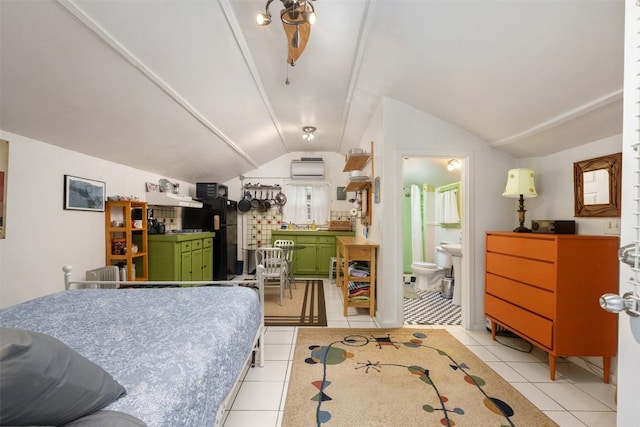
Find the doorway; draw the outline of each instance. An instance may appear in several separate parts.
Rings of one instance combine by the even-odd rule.
[[[403,293],[404,324],[411,325],[429,324],[434,325],[450,325],[461,324],[462,309],[461,289],[455,289],[456,283],[455,276],[461,282],[462,271],[452,271],[452,257],[440,246],[445,243],[461,244],[463,222],[462,213],[461,180],[463,162],[461,158],[437,156],[402,156],[402,181]]]

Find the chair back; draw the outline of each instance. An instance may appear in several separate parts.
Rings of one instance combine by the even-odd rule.
[[[282,273],[283,261],[283,250],[280,248],[272,247],[256,248],[255,255],[255,261],[256,265],[262,265],[264,269],[263,275],[265,279],[272,278],[280,278]]]
[[[274,243],[274,247],[281,248],[283,251],[283,255],[289,263],[293,262],[293,249],[295,244],[294,241],[290,240],[276,240]]]

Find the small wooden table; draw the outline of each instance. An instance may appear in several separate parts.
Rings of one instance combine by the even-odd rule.
[[[344,316],[347,317],[349,307],[353,307],[368,308],[371,317],[375,317],[376,271],[376,250],[379,245],[361,237],[355,237],[337,236],[336,241],[337,254],[336,263],[336,281],[342,280],[342,284]],[[352,301],[349,297],[349,281],[369,283],[369,301]],[[349,261],[364,261],[368,263],[370,270],[370,277],[364,277],[350,276],[348,272]],[[339,275],[342,270],[342,279]]]

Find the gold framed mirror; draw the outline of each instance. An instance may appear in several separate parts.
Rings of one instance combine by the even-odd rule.
[[[575,217],[621,217],[621,177],[622,153],[616,153],[574,163],[574,205]]]

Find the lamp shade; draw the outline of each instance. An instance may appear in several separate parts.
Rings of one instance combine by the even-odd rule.
[[[518,168],[516,169],[512,169],[508,171],[508,178],[505,189],[505,190],[501,196],[518,198],[521,194],[525,198],[530,198],[538,196],[535,189],[534,176],[534,170],[527,168]]]

